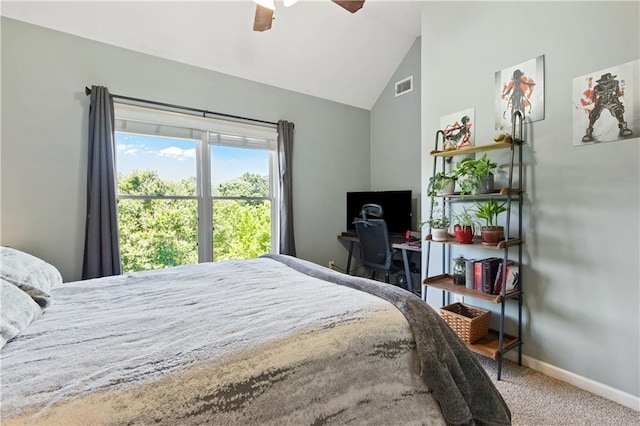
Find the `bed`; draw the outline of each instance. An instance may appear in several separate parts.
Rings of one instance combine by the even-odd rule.
[[[171,424],[295,425],[346,424],[511,424],[509,409],[476,359],[437,314],[419,298],[399,288],[363,278],[351,277],[287,255],[266,255],[256,259],[197,264],[63,284],[59,273],[52,265],[21,251],[4,247],[0,251],[2,331],[0,363],[2,371],[1,415],[2,425],[27,424]]]

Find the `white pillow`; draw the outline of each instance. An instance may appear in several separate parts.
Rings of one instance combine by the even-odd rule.
[[[62,283],[62,277],[59,271],[52,265],[34,256],[12,248],[6,247],[0,247],[0,278],[1,278],[15,285],[32,297],[34,301],[44,308],[48,307],[51,303],[50,291],[55,286]]]
[[[26,293],[13,284],[12,284],[0,278],[0,349],[11,339],[17,335],[29,325],[34,320],[42,315],[42,308]]]

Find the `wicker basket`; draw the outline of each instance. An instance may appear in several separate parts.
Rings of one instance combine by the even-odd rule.
[[[488,331],[491,312],[474,306],[467,305],[460,303],[453,303],[440,309],[441,315],[445,321],[463,341],[470,344],[487,335]]]

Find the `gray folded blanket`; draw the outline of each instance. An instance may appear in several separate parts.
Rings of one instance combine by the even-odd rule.
[[[303,260],[283,255],[268,254],[263,256],[276,260],[298,271],[313,277],[370,293],[391,303],[403,313],[413,331],[421,364],[421,376],[424,382],[432,391],[434,397],[440,405],[446,421],[453,425],[511,425],[511,412],[484,369],[475,357],[453,331],[435,311],[418,297],[398,287],[358,277],[342,274]]]

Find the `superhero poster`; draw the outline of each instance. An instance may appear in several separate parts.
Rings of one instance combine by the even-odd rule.
[[[572,90],[573,118],[573,146],[581,146],[597,143],[636,138],[640,135],[640,90],[639,85],[640,59],[617,66],[590,73],[573,79]]]
[[[525,122],[539,121],[544,119],[544,54],[535,58],[502,70],[495,73],[495,129],[500,130],[507,130],[511,128],[514,111],[520,111],[523,116]]]
[[[474,145],[474,108],[470,108],[459,112],[454,113],[441,117],[440,122],[440,128],[444,134],[444,139],[443,146],[438,149],[451,150],[470,147]]]

